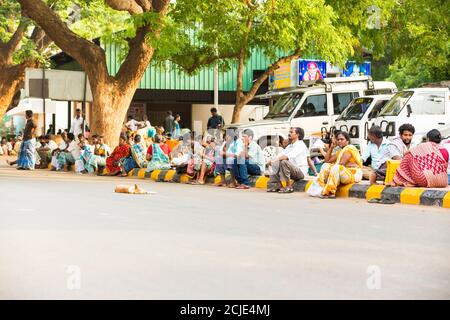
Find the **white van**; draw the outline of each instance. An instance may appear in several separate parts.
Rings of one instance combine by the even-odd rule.
[[[354,99],[341,114],[336,120],[334,125],[336,130],[344,131],[349,133],[351,139],[351,143],[361,150],[362,153],[367,145],[367,133],[369,129],[374,123],[377,117],[383,108],[392,97],[394,95],[390,94],[391,95],[382,95],[364,96]]]
[[[423,137],[430,129],[440,129],[450,125],[450,92],[449,88],[418,88],[414,89],[410,89],[399,92],[393,96],[391,100],[386,104],[376,120],[375,124],[380,126],[388,138],[392,138],[398,135],[398,127],[405,123],[411,123],[415,128],[415,133],[413,142],[418,143],[422,142]]]
[[[372,94],[387,94],[396,92],[396,86],[394,82],[380,81],[372,81],[370,75],[350,78],[328,78],[319,82],[302,83],[299,87],[277,92],[271,92],[257,97],[261,99],[269,99],[269,111],[263,120],[242,124],[231,124],[224,128],[236,128],[241,131],[249,128],[254,131],[255,139],[262,148],[270,145],[277,146],[280,137],[287,138],[290,127],[302,127],[305,131],[305,141],[308,145],[310,136],[320,136],[323,132],[328,132],[334,124],[335,120],[354,98]]]

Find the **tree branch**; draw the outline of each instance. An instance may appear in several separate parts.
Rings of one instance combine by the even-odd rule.
[[[245,104],[246,104],[252,100],[260,87],[271,73],[280,67],[280,64],[291,61],[292,59],[296,59],[300,57],[301,52],[301,48],[297,48],[295,52],[290,55],[286,56],[280,58],[275,62],[262,74],[255,80],[251,88],[244,96]]]
[[[136,0],[136,1],[142,8],[145,12],[146,12],[150,11],[152,7],[151,2],[150,0]]]
[[[58,15],[41,0],[18,0],[25,15],[29,17],[36,22],[55,43],[60,48],[75,59],[82,65],[84,70],[88,73],[91,81],[101,78],[106,82],[109,77],[107,68],[105,55],[103,49],[92,42],[85,39],[77,35],[69,29],[67,25],[62,21]]]
[[[243,81],[244,63],[245,65],[247,47],[252,25],[253,24],[252,20],[252,16],[247,19],[246,25],[247,31],[245,35],[244,36],[238,58],[237,83],[236,94],[236,101],[239,102],[243,97],[244,99],[243,90]]]
[[[35,44],[36,42],[37,50],[40,52],[42,52],[53,43],[53,40],[49,38],[43,29],[38,26],[36,26],[33,30],[32,34],[30,38]]]
[[[131,0],[106,0],[106,2],[111,8],[116,10],[119,11],[126,11],[130,13],[131,15],[135,15],[143,13],[144,11],[143,7],[138,4],[139,1]]]
[[[1,44],[0,49],[0,53],[2,57],[2,62],[0,62],[1,63],[7,64],[11,64],[14,52],[18,49],[23,38],[27,27],[29,23],[22,20],[8,42],[4,43]]]
[[[128,41],[129,47],[128,53],[125,59],[114,78],[118,81],[120,87],[123,88],[133,85],[134,81],[139,81],[144,73],[153,56],[154,49],[148,42],[146,38],[148,33],[152,31],[154,38],[159,38],[161,32],[160,28],[152,29],[152,27],[148,25],[137,28],[136,36]],[[158,12],[161,17],[165,15],[171,0],[160,0],[159,3],[164,5],[158,8]],[[157,10],[154,7],[153,10]]]
[[[239,57],[239,53],[232,52],[216,55],[201,54],[201,50],[192,55],[193,59],[192,63],[183,63],[184,54],[180,56],[173,56],[168,58],[168,60],[174,63],[182,68],[184,72],[190,75],[202,67],[208,66],[214,63],[219,60],[230,59],[236,59]],[[178,57],[182,57],[179,60]],[[204,50],[205,52],[209,50]]]

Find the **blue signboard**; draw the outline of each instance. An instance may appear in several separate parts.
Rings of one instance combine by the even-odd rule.
[[[369,76],[371,73],[371,63],[369,62],[365,62],[361,64],[357,64],[354,62],[347,62],[345,68],[342,72],[342,76],[344,77],[363,76]]]
[[[301,59],[300,61],[299,59],[299,83],[303,81],[315,81],[317,80],[326,78],[326,61],[314,60],[305,60]]]

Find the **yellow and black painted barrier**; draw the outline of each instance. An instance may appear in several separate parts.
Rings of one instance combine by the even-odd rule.
[[[446,208],[450,208],[450,191],[433,189],[419,188],[390,187],[383,185],[375,185],[371,186],[367,184],[350,184],[340,186],[337,193],[337,197],[346,197],[364,199],[369,200],[375,198],[391,200],[397,203],[431,206],[437,206]],[[175,170],[156,170],[150,173],[143,169],[134,169],[129,174],[130,177],[137,177],[143,179],[150,179],[157,182],[166,182],[185,183],[189,182],[191,178],[186,174],[177,174]],[[266,189],[269,178],[264,176],[249,177],[250,186],[261,189]],[[306,192],[312,183],[312,180],[301,180],[293,183],[294,190],[298,192]],[[209,177],[206,182],[208,184],[216,184],[220,183],[220,177]]]

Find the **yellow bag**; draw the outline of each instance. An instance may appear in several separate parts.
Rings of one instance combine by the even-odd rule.
[[[401,162],[401,160],[387,160],[386,163],[386,175],[385,182],[383,183],[387,184],[392,181],[399,166]]]

